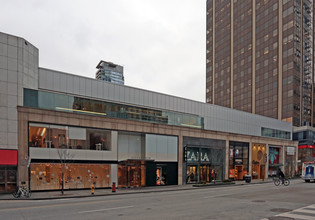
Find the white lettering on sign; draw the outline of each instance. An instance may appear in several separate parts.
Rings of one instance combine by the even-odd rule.
[[[190,161],[199,161],[199,152],[197,151],[198,152],[194,151],[187,151],[187,160]],[[200,155],[200,160],[203,161],[210,161],[209,158],[208,153],[206,152],[201,152]]]
[[[206,152],[202,153],[204,152],[201,152],[201,160],[204,161],[210,161],[207,153]]]

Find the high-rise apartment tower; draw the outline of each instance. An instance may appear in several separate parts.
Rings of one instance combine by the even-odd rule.
[[[113,83],[118,84],[124,85],[124,81],[123,68],[122,66],[115,64],[111,62],[108,62],[101,60],[97,66],[96,68],[98,69],[96,73],[96,79],[102,80]]]
[[[312,0],[207,0],[207,42],[206,51],[207,55],[206,74],[206,102],[227,107],[270,117],[292,122],[294,126],[314,125],[314,47],[314,18],[313,14],[314,4]]]

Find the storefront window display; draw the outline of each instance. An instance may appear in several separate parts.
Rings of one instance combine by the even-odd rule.
[[[197,147],[186,147],[186,160],[187,164],[186,171],[186,183],[211,182],[217,180],[222,180],[223,174],[223,169],[222,165],[223,161],[223,150],[215,148]]]
[[[264,144],[253,144],[252,155],[252,178],[255,179],[265,179],[266,177],[265,173],[267,158],[266,149],[266,145]]]
[[[11,192],[15,190],[17,185],[16,178],[16,176],[17,172],[16,167],[4,166],[0,166],[0,193]]]
[[[243,179],[248,172],[248,157],[249,143],[237,142],[230,142],[229,145],[229,177],[230,179],[239,180],[243,180]]]
[[[82,128],[78,127],[55,125],[49,124],[29,123],[29,147],[50,148],[65,148],[72,149],[95,150],[111,150],[111,132],[106,130],[96,129]]]
[[[283,165],[282,163],[281,156],[282,158],[281,150],[281,146],[277,146],[269,145],[269,165],[268,176],[272,177],[277,176],[279,168]],[[284,171],[283,169],[282,171]]]
[[[127,160],[119,163],[118,168],[118,186],[121,187],[135,187],[146,186],[146,161],[142,160]]]
[[[65,166],[64,179],[64,189],[71,189],[90,188],[93,182],[96,187],[110,187],[110,165],[96,164],[70,164],[44,163],[32,163],[30,167],[31,167],[31,190],[50,190],[61,189],[62,179],[62,166]]]

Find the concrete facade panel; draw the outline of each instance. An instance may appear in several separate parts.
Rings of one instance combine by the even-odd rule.
[[[8,44],[8,35],[3,33],[0,33],[0,41],[1,43]]]
[[[53,77],[53,87],[54,91],[60,91],[60,74],[54,74]]]
[[[63,74],[60,74],[60,91],[64,92],[65,94],[67,91],[67,76]]]
[[[1,69],[0,67],[0,81],[7,82],[8,80],[8,70],[6,69]]]
[[[16,108],[10,108],[9,106],[8,111],[8,119],[11,120],[17,120],[17,112]]]
[[[115,85],[114,88],[115,86],[114,93],[114,100],[117,96],[118,97],[117,101],[118,100],[122,102],[125,102],[125,94],[126,96],[125,92],[124,88],[123,88],[119,86]]]
[[[19,58],[17,56],[17,48],[16,46],[12,46],[8,45],[7,50],[7,55],[9,58],[13,58],[15,59]],[[1,53],[1,45],[0,47],[0,55]]]
[[[8,58],[5,56],[0,56],[0,68],[3,69],[8,69]]]
[[[8,128],[8,132],[15,133],[17,133],[18,130],[17,129],[18,121],[16,120],[11,120],[7,122]]]
[[[48,148],[37,148],[31,147],[29,148],[30,150],[30,158],[33,159],[51,159],[50,156],[50,149]]]
[[[8,54],[8,45],[3,43],[0,43],[0,56],[6,56],[7,58]]]
[[[6,147],[8,143],[8,133],[6,132],[0,132],[0,148],[6,148]]]
[[[97,98],[103,98],[104,88],[105,88],[103,83],[101,82],[97,82]]]
[[[85,88],[86,90],[84,95],[87,96],[91,97],[92,95],[92,83],[90,79],[85,79]]]
[[[18,76],[18,72],[16,71],[14,71],[8,70],[8,82],[12,83],[16,83],[14,84],[18,83],[18,78],[17,80]]]
[[[126,88],[119,86],[119,87],[124,89],[122,90],[124,94],[123,97],[123,99],[120,100],[123,102],[129,102],[130,98],[130,89],[127,90]],[[123,94],[120,94],[120,97],[122,97],[121,95]],[[117,86],[118,88],[118,85]],[[120,91],[121,93],[121,90]]]
[[[8,57],[8,70],[10,70],[17,71],[18,69],[18,64],[17,59]]]
[[[79,78],[79,94],[84,96],[85,94],[86,96],[86,92],[85,79],[83,78]]]
[[[8,35],[8,44],[16,47],[18,46],[18,42],[17,41],[18,38],[14,36],[10,35]]]
[[[74,93],[74,78],[68,75],[67,77],[66,75],[66,92],[72,94]]]
[[[8,146],[15,147],[17,148],[18,142],[18,138],[17,131],[13,133],[9,132],[7,133],[8,135]]]
[[[81,91],[80,84],[80,78],[78,77],[73,77],[73,94],[81,94],[80,89]]]
[[[17,95],[8,95],[8,108],[16,109],[17,103]],[[15,92],[17,92],[16,90]]]
[[[98,97],[98,82],[93,80],[91,80],[91,85],[92,91],[91,96],[94,97]]]
[[[18,83],[8,83],[8,95],[17,96],[17,86],[18,88],[17,84]],[[13,107],[15,106],[11,106],[9,107]],[[10,100],[11,99],[7,100],[10,101]]]
[[[8,122],[7,118],[0,118],[0,132],[6,132],[4,133],[8,132],[8,127],[7,124],[8,126]],[[0,107],[0,114],[2,111],[2,107]]]

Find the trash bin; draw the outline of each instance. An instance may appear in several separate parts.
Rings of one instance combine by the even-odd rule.
[[[245,181],[246,183],[250,183],[251,181],[251,175],[247,174],[245,177]]]

